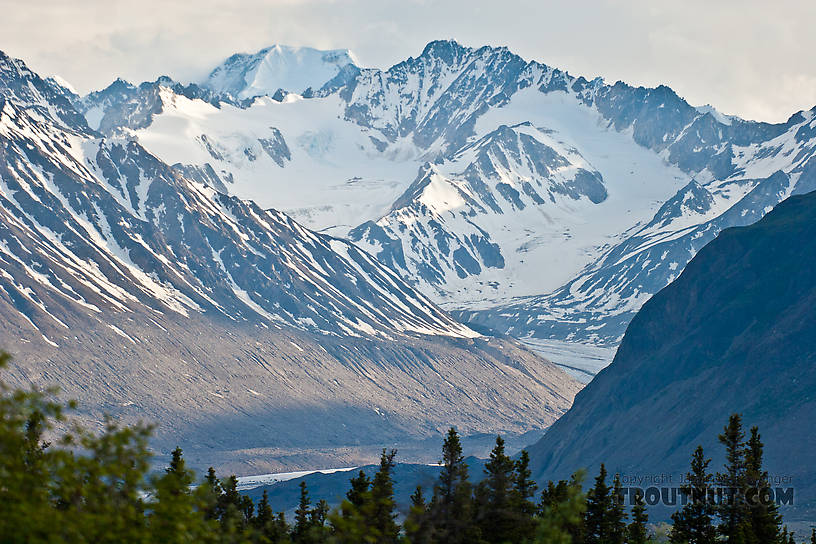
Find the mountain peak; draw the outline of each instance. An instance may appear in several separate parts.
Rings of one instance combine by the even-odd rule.
[[[353,53],[347,49],[321,50],[308,47],[295,47],[283,45],[273,45],[251,54],[243,53],[234,54],[212,71],[203,85],[218,93],[226,93],[240,99],[273,94],[280,89],[301,94],[308,89],[317,90],[333,79],[346,67],[359,65]]]
[[[464,53],[471,49],[460,44],[456,41],[452,39],[447,39],[445,40],[434,40],[428,43],[423,50],[422,56],[450,56]]]

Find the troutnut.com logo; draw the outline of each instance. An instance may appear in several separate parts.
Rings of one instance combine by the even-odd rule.
[[[621,482],[624,486],[620,491],[624,499],[630,505],[634,505],[639,495],[647,505],[683,506],[691,502],[699,503],[703,502],[720,505],[738,501],[754,506],[775,504],[779,506],[794,506],[795,496],[795,489],[792,484],[792,476],[770,476],[759,485],[740,488],[721,485],[714,483],[704,488],[691,488],[684,477],[676,478],[669,474],[653,474],[651,475],[621,475]]]

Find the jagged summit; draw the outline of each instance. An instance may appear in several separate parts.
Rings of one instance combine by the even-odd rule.
[[[692,256],[724,227],[753,222],[782,199],[815,183],[802,173],[816,141],[813,111],[797,113],[786,123],[760,123],[720,114],[710,107],[694,107],[665,84],[651,88],[582,77],[517,55],[504,47],[469,47],[449,39],[428,43],[419,54],[385,69],[334,66],[309,93],[287,94],[271,83],[267,100],[235,100],[230,93],[243,91],[261,71],[264,55],[281,56],[270,48],[254,55],[234,55],[220,67],[222,80],[232,73],[239,86],[231,90],[205,89],[209,96],[175,88],[161,96],[146,88],[123,104],[100,105],[107,118],[99,130],[107,133],[123,126],[168,164],[181,164],[210,186],[287,212],[312,228],[351,238],[427,294],[478,327],[535,341],[593,342],[614,347],[640,304],[677,276]],[[221,100],[237,107],[221,107]]]
[[[446,40],[435,40],[428,43],[422,51],[421,56],[424,57],[434,56],[445,60],[452,64],[454,63],[456,58],[467,54],[473,51],[473,49],[463,45],[452,39]]]
[[[283,45],[275,45],[251,54],[245,53],[234,54],[212,71],[202,85],[218,93],[227,94],[239,99],[250,98],[263,95],[271,96],[279,89],[290,92],[301,94],[308,89],[315,91],[320,89],[339,74],[348,66],[358,67],[359,63],[351,51],[345,49],[331,50],[320,50],[308,47],[294,47]]]
[[[24,62],[6,58],[0,64],[0,347],[14,354],[11,382],[55,386],[79,402],[79,420],[96,425],[107,413],[122,422],[157,421],[156,448],[166,451],[179,444],[188,452],[206,451],[209,465],[256,448],[289,448],[281,456],[294,461],[308,447],[326,448],[325,464],[340,463],[341,448],[383,440],[426,439],[451,423],[470,432],[523,432],[547,426],[565,410],[578,387],[563,372],[514,343],[485,338],[455,320],[374,257],[345,240],[311,231],[285,215],[213,188],[220,172],[208,165],[168,163],[141,145],[140,127],[151,127],[179,104],[216,118],[222,113],[238,116],[238,127],[247,131],[244,115],[254,105],[218,107],[201,99],[208,91],[162,79],[133,86],[122,81],[84,100],[26,68]],[[281,131],[264,121],[257,139],[245,143],[241,156],[281,169],[305,142],[314,156],[330,145],[321,137],[287,143]],[[224,153],[220,134],[193,132],[215,154]],[[289,104],[264,101],[259,104],[278,111]],[[174,133],[172,142],[186,143],[183,136]]]

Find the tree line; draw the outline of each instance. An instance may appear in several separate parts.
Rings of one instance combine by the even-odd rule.
[[[526,450],[513,459],[498,436],[479,483],[472,483],[457,432],[451,428],[443,443],[440,475],[431,489],[415,488],[408,511],[400,513],[394,496],[395,451],[383,450],[378,468],[371,476],[362,471],[350,479],[350,486],[340,505],[332,509],[325,500],[313,501],[304,481],[300,483],[300,501],[291,521],[271,508],[266,490],[257,503],[237,490],[237,477],[219,478],[212,467],[200,482],[186,464],[180,448],[174,451],[168,467],[159,473],[150,473],[149,426],[120,427],[110,420],[97,434],[74,425],[51,443],[43,439],[59,423],[66,425],[65,406],[53,400],[55,392],[13,389],[0,382],[0,543],[78,542],[101,543],[326,544],[493,544],[516,543],[575,544],[638,544],[661,541],[650,529],[643,493],[636,493],[627,509],[619,474],[610,483],[604,464],[590,489],[583,491],[584,474],[578,471],[571,479],[548,483],[540,490],[532,479]],[[733,415],[719,438],[727,453],[725,471],[713,475],[701,446],[694,453],[683,491],[689,500],[673,516],[668,541],[674,544],[792,544],[793,536],[784,528],[777,506],[768,499],[768,478],[762,467],[762,442],[755,426],[746,441],[740,416]],[[714,485],[730,490],[728,500],[715,500]],[[0,353],[0,369],[6,365],[9,356]],[[816,544],[816,529],[809,540]]]

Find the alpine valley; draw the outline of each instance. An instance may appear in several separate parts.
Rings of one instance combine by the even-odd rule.
[[[179,82],[167,76],[138,84],[117,80],[106,88],[81,97],[53,78],[42,78],[17,60],[0,54],[0,301],[2,345],[13,353],[12,380],[59,386],[78,400],[85,420],[98,423],[104,414],[158,422],[156,447],[165,453],[180,442],[191,460],[249,473],[308,466],[352,466],[373,460],[371,444],[394,443],[408,451],[454,425],[465,435],[540,433],[568,410],[581,386],[612,361],[629,323],[648,299],[676,279],[698,251],[727,227],[752,225],[789,196],[816,190],[816,108],[793,114],[786,123],[770,124],[723,115],[710,106],[693,107],[668,87],[646,88],[576,76],[497,47],[469,48],[452,41],[433,41],[419,54],[385,70],[362,67],[350,51],[271,46],[256,53],[232,55],[200,82]]]
[[[13,385],[58,386],[66,397],[77,399],[79,419],[90,425],[102,425],[106,414],[125,424],[143,420],[157,425],[154,447],[163,455],[179,444],[199,469],[209,464],[240,473],[257,473],[296,467],[358,464],[375,459],[384,440],[406,450],[456,424],[466,434],[501,432],[520,435],[546,428],[567,409],[580,386],[557,367],[512,341],[485,337],[460,324],[372,256],[345,240],[311,231],[284,214],[221,192],[195,178],[202,170],[169,167],[129,134],[105,135],[90,126],[74,104],[80,100],[52,79],[42,79],[21,61],[1,55],[0,66],[0,344],[15,357],[4,381]],[[157,96],[171,96],[162,86]]]
[[[514,336],[563,365],[585,382],[611,360],[629,321],[647,299],[676,278],[693,255],[724,228],[753,223],[789,195],[816,189],[814,176],[803,176],[816,147],[816,111],[798,112],[782,125],[754,122],[720,114],[710,106],[693,107],[666,86],[650,89],[577,77],[497,47],[468,48],[450,40],[429,43],[420,55],[385,70],[360,68],[351,52],[275,46],[253,54],[233,55],[200,84],[180,84],[167,77],[135,86],[121,80],[85,97],[68,97],[92,128],[109,137],[133,139],[180,174],[218,191],[278,209],[311,229],[350,240],[474,330]]]

